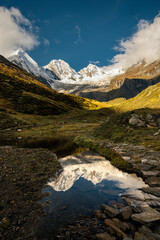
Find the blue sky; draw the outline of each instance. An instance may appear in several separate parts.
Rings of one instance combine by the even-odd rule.
[[[38,62],[39,65],[46,65],[53,59],[62,59],[66,61],[74,68],[78,70],[88,65],[90,61],[97,62],[98,66],[109,65],[111,60],[117,52],[113,48],[118,44],[121,39],[131,36],[137,29],[138,22],[142,19],[153,20],[160,10],[160,0],[82,0],[78,1],[72,0],[15,0],[2,0],[0,5],[8,8],[13,7],[18,8],[24,16],[32,22],[34,30],[34,32],[38,37],[40,44],[32,50],[28,52],[33,59]]]

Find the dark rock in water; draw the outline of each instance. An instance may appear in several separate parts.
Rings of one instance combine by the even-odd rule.
[[[100,233],[96,234],[97,239],[100,240],[116,240],[116,238],[115,237],[110,235],[111,234],[105,233]]]
[[[106,226],[111,227],[112,230],[113,228],[113,230],[118,237],[121,237],[126,238],[127,236],[119,227],[118,225],[113,222],[113,221],[109,219],[105,219],[104,223],[105,223]]]
[[[113,218],[112,221],[117,225],[118,225],[119,228],[124,232],[131,230],[131,229],[130,225],[126,222],[123,222],[116,218]]]
[[[128,206],[123,208],[120,210],[120,213],[123,219],[126,220],[130,218],[132,214],[132,210],[131,207]]]
[[[153,233],[150,228],[146,227],[147,226],[142,226],[139,230],[139,232],[144,234],[150,237],[151,237],[156,240],[160,240],[160,235],[156,233]]]
[[[119,211],[118,210],[107,205],[103,204],[101,207],[105,214],[106,214],[110,217],[116,217],[119,213]]]
[[[105,220],[106,219],[106,215],[99,210],[97,210],[94,211],[96,216],[99,220]]]
[[[134,238],[134,240],[155,240],[155,239],[144,234],[139,232],[136,232]]]

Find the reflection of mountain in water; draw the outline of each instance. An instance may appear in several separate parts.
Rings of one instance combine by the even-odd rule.
[[[57,177],[57,179],[49,183],[50,186],[56,191],[66,191],[71,188],[76,181],[81,177],[82,177],[87,180],[92,182],[95,185],[102,182],[104,180],[109,180],[116,181],[117,183],[117,187],[124,189],[128,189],[128,193],[132,194],[133,192],[135,195],[135,190],[139,188],[144,187],[145,185],[141,178],[139,178],[134,175],[128,174],[121,171],[111,165],[110,162],[103,157],[99,155],[89,151],[87,151],[80,154],[74,156],[70,156],[63,158],[59,160],[63,168],[63,172]]]

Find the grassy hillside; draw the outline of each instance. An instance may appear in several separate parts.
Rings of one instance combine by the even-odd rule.
[[[158,83],[154,85],[149,87],[144,90],[139,94],[133,98],[126,100],[123,98],[116,99],[106,102],[106,107],[108,107],[112,108],[117,111],[124,112],[130,111],[138,109],[146,108],[159,111],[160,109],[160,83]]]
[[[142,108],[159,109],[160,109],[160,83],[156,83],[158,84],[149,87],[143,91],[135,97],[126,101],[122,103],[118,106],[118,109],[122,111],[128,111]]]

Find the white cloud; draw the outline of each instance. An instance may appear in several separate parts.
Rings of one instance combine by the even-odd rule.
[[[98,65],[100,62],[101,61],[89,61],[90,64]]]
[[[35,46],[39,44],[39,43],[36,36],[32,33],[33,28],[32,24],[28,19],[23,16],[19,10],[19,9],[13,7],[9,9],[8,9],[4,7],[0,7],[0,54],[5,56],[9,56],[12,52],[18,48],[21,48],[25,50],[29,50],[31,49]]]
[[[44,39],[44,44],[45,46],[49,46],[50,44],[49,40],[48,39]]]
[[[77,40],[74,41],[75,44],[79,44],[77,43],[81,42],[81,30],[78,24],[77,26],[76,24],[75,28],[77,35],[78,39],[77,37]]]
[[[148,63],[157,59],[160,58],[160,14],[155,17],[153,21],[151,22],[144,20],[140,20],[137,26],[137,32],[132,35],[132,36],[125,40],[121,40],[121,41],[118,47],[114,48],[122,53],[116,55],[112,60],[113,63],[117,63],[121,65],[122,67],[126,67],[131,66],[131,65],[141,61],[144,60]]]

